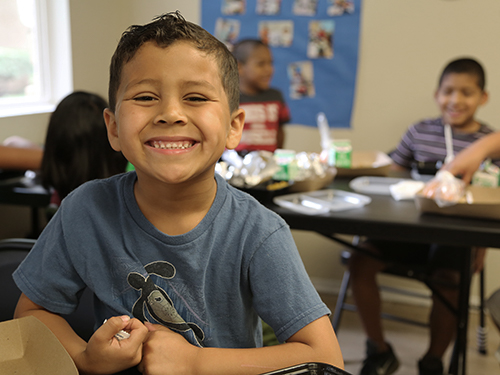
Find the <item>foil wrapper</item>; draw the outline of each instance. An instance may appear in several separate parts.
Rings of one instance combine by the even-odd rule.
[[[226,150],[223,154],[220,161],[216,166],[216,172],[226,179],[231,185],[241,188],[251,188],[272,180],[274,175],[279,171],[281,167],[278,163],[273,153],[266,151],[254,151],[250,152],[244,156],[240,156],[235,150]],[[324,178],[327,174],[328,166],[325,162],[321,160],[320,155],[315,153],[298,152],[290,163],[294,164],[295,175],[292,182],[297,181],[312,180],[318,178]]]

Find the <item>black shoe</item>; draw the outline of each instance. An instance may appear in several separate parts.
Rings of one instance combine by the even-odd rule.
[[[391,346],[388,345],[389,349],[385,352],[379,353],[377,349],[377,345],[372,342],[371,340],[367,340],[367,351],[366,349],[367,357],[363,363],[364,363],[360,373],[360,375],[388,375],[392,374],[397,370],[399,366],[399,362],[394,353]]]
[[[443,365],[441,359],[434,357],[432,357],[428,356],[423,358],[418,362],[419,374],[420,375],[443,375],[444,369],[443,370]]]

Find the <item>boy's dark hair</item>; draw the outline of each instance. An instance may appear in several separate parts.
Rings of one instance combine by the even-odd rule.
[[[54,188],[62,199],[78,186],[92,179],[105,178],[125,171],[127,161],[122,154],[113,150],[108,140],[106,127],[102,113],[107,106],[106,100],[95,94],[84,92],[74,92],[63,99],[51,115],[46,136],[41,169],[42,184],[47,188]]]
[[[156,43],[160,48],[165,48],[179,41],[186,41],[205,54],[214,58],[218,66],[222,85],[227,96],[231,113],[239,107],[239,81],[237,63],[225,45],[201,27],[184,19],[180,12],[176,11],[156,17],[148,24],[130,26],[122,35],[111,61],[110,70],[109,93],[109,102],[110,108],[114,113],[116,104],[116,96],[120,83],[123,66],[133,58],[142,45],[150,41]]]
[[[440,77],[439,82],[439,86],[441,86],[443,80],[448,74],[455,73],[464,73],[478,77],[477,78],[477,83],[481,90],[484,91],[486,79],[484,70],[481,64],[477,61],[471,58],[461,58],[452,61],[445,67]]]
[[[259,39],[243,39],[234,45],[232,53],[233,55],[239,63],[245,64],[250,56],[254,49],[258,47],[263,47],[270,48]]]

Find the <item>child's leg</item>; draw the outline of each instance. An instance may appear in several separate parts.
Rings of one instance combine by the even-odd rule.
[[[433,304],[430,316],[430,344],[426,356],[429,356],[441,359],[448,347],[456,332],[457,318],[440,299],[433,295]],[[440,293],[452,306],[457,307],[459,293],[458,288],[454,288],[438,287],[437,289]],[[460,275],[456,270],[437,270],[434,275],[440,279],[454,283],[458,285]]]
[[[351,289],[365,333],[370,340],[377,345],[380,351],[384,351],[388,350],[384,337],[381,319],[381,299],[376,279],[376,275],[386,267],[386,264],[360,252],[353,252],[349,264]],[[375,253],[378,253],[376,249],[369,244],[365,243],[360,246]]]
[[[419,362],[419,368],[420,374],[432,374],[437,373],[441,374],[443,370],[442,358],[449,345],[456,333],[457,321],[456,315],[433,293],[433,304],[430,316],[430,342],[428,350],[424,356]],[[432,245],[429,254],[429,262],[434,269],[433,277],[446,283],[452,286],[438,285],[433,285],[445,300],[446,299],[455,309],[458,306],[460,273],[461,262],[462,256],[469,256],[470,252],[470,248]]]

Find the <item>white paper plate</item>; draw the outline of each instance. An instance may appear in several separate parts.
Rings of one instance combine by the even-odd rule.
[[[278,196],[273,199],[274,203],[282,207],[301,213],[309,215],[325,214],[331,211],[342,211],[361,207],[370,203],[371,199],[370,197],[350,192],[332,189],[327,189],[304,193],[300,193]]]
[[[390,186],[398,183],[404,181],[413,181],[409,179],[397,178],[384,177],[366,176],[362,176],[354,179],[350,181],[349,186],[351,189],[359,193],[367,194],[386,195],[391,196]]]

